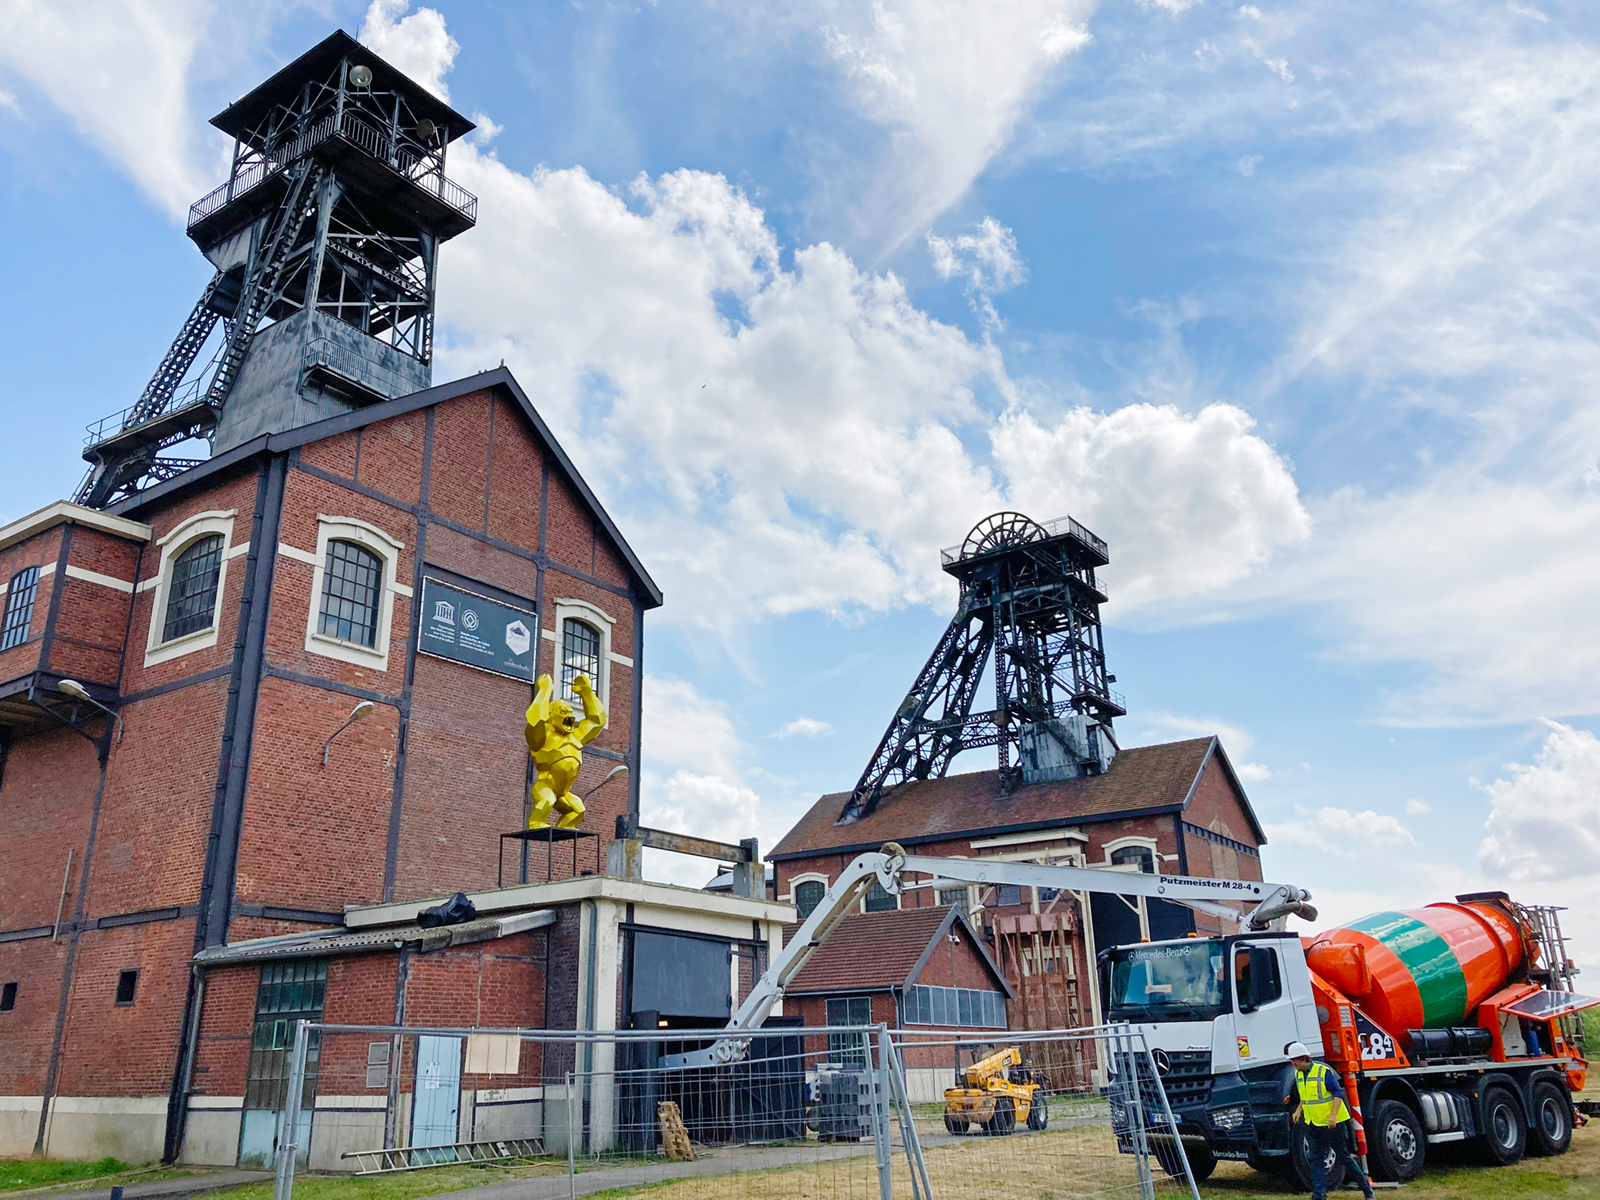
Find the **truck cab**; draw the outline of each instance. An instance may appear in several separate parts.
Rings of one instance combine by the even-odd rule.
[[[1130,1025],[1145,1037],[1192,1161],[1196,1166],[1210,1158],[1241,1159],[1263,1167],[1290,1153],[1286,1046],[1297,1039],[1315,1047],[1322,1042],[1310,974],[1299,938],[1292,933],[1266,932],[1214,937],[1196,937],[1118,947],[1100,955],[1107,1022]]]

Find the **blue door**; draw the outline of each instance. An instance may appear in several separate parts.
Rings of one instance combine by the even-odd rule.
[[[458,1140],[462,1040],[456,1037],[418,1036],[411,1138],[412,1147],[453,1147]],[[455,1161],[454,1149],[441,1149],[435,1161],[442,1162]]]

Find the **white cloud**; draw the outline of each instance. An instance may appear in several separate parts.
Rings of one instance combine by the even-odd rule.
[[[1371,810],[1355,811],[1325,805],[1314,813],[1301,815],[1297,820],[1266,824],[1269,841],[1277,844],[1316,850],[1353,858],[1366,856],[1378,851],[1417,844],[1415,837],[1397,818]]]
[[[16,115],[20,115],[21,109],[15,94],[0,88],[0,107],[9,111]]]
[[[1021,283],[1027,276],[1026,266],[1018,253],[1014,232],[989,216],[973,227],[977,232],[947,238],[928,232],[926,240],[936,270],[943,279],[961,276],[970,303],[988,328],[999,329],[1002,323],[992,303],[992,297]]]
[[[1237,160],[1237,169],[1242,176],[1249,177],[1254,176],[1257,166],[1264,158],[1260,155],[1246,155]]]
[[[1181,14],[1197,4],[1200,0],[1137,0],[1141,7],[1150,8],[1159,8],[1173,15]]]
[[[1091,40],[1085,22],[1096,6],[1093,0],[1020,0],[1002,5],[983,0],[880,0],[872,5],[832,4],[820,31],[824,46],[849,81],[857,111],[889,132],[889,139],[874,182],[853,206],[861,223],[892,245],[918,232],[959,199],[1000,149],[1051,77],[1056,64]]]
[[[1132,746],[1197,737],[1215,736],[1219,738],[1240,780],[1247,783],[1266,781],[1273,773],[1266,765],[1244,760],[1254,743],[1253,737],[1241,727],[1210,718],[1197,718],[1155,710],[1151,711],[1140,709],[1131,717],[1124,719],[1119,735],[1123,745]]]
[[[447,31],[444,17],[435,9],[423,7],[404,17],[411,0],[372,0],[359,33],[359,40],[392,65],[443,100],[450,99],[445,77],[461,47]]]
[[[1552,721],[1544,722],[1549,731],[1533,764],[1507,763],[1508,778],[1498,779],[1483,787],[1493,802],[1479,856],[1488,875],[1514,882],[1581,880],[1588,884],[1600,879],[1600,741],[1590,732]]]
[[[1406,802],[1404,810],[1407,815],[1426,815],[1433,811],[1432,806],[1425,802],[1418,799],[1411,799]]]
[[[787,723],[769,736],[780,739],[786,739],[797,736],[810,738],[832,733],[834,728],[828,722],[806,717],[800,717]]]
[[[1236,772],[1240,780],[1244,782],[1262,782],[1271,778],[1272,773],[1269,767],[1262,764],[1253,762],[1243,762],[1236,765]]]
[[[212,7],[204,0],[131,0],[116,4],[91,3],[87,0],[13,0],[0,6],[0,64],[41,93],[169,215],[180,216],[209,186],[208,173],[199,167],[194,138],[202,129],[189,106],[190,71]]]

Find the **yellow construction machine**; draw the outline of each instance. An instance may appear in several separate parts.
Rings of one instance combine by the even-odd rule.
[[[1012,1134],[1020,1119],[1033,1131],[1044,1130],[1048,1121],[1048,1103],[1039,1076],[1024,1065],[1020,1048],[1009,1047],[981,1059],[957,1073],[957,1086],[945,1091],[945,1126],[951,1134],[963,1134],[974,1124],[985,1133],[996,1136]]]

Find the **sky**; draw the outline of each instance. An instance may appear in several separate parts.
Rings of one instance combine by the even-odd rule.
[[[645,823],[769,847],[820,794],[850,789],[955,606],[937,553],[994,510],[1075,517],[1110,542],[1105,647],[1130,711],[1117,725],[1124,746],[1219,734],[1266,829],[1265,878],[1310,887],[1328,923],[1495,887],[1528,902],[1566,904],[1577,958],[1600,975],[1600,542],[1600,212],[1600,16],[1586,3],[1149,0],[675,0],[565,3],[134,0],[0,0],[0,187],[8,283],[0,293],[0,338],[11,381],[0,395],[0,521],[70,495],[81,475],[82,427],[135,400],[210,274],[182,231],[188,205],[224,178],[229,147],[206,119],[339,26],[476,119],[478,130],[451,148],[448,174],[480,198],[478,226],[441,250],[435,382],[506,362],[630,540],[668,598],[646,621],[643,796]],[[705,864],[654,857],[658,877],[700,883]]]

